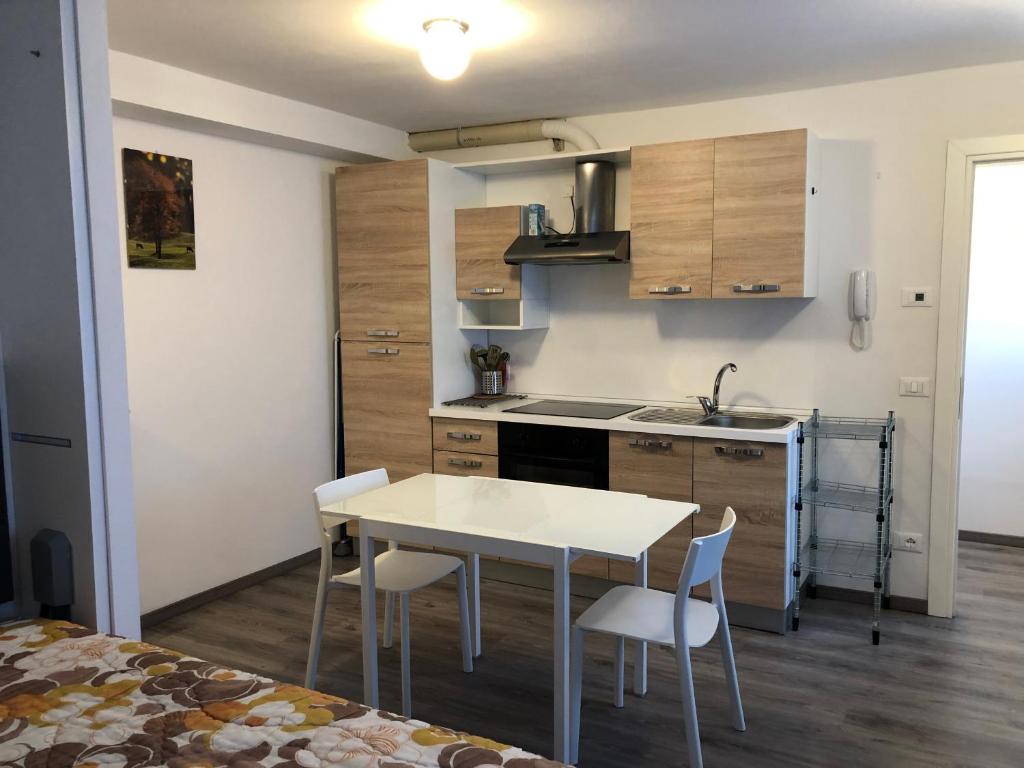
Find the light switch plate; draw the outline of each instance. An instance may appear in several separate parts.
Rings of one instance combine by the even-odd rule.
[[[933,288],[929,287],[905,287],[901,289],[902,307],[929,307],[933,306]]]
[[[929,397],[931,388],[930,378],[926,377],[901,377],[899,381],[899,395],[910,397]]]

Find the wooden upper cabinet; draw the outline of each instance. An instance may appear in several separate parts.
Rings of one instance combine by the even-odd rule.
[[[716,532],[720,527],[726,505],[731,506],[738,516],[726,553],[723,568],[723,585],[727,601],[777,610],[785,610],[785,586],[791,576],[787,571],[786,534],[787,499],[787,445],[704,439],[695,439],[693,446],[693,501],[701,506],[701,511],[694,519],[694,536],[703,536]]]
[[[386,339],[390,342],[431,342],[427,160],[413,160],[339,167],[336,174],[337,233],[340,322],[342,338],[346,340]]]
[[[347,475],[383,466],[393,482],[432,470],[432,427],[428,412],[432,404],[431,349],[430,345],[342,341],[343,420],[345,429],[345,465]]]
[[[692,498],[693,439],[688,437],[642,433],[609,432],[609,490],[642,494],[654,498],[690,502]],[[674,591],[693,535],[693,521],[689,517],[648,549],[648,583],[652,588]],[[611,560],[609,574],[613,580],[633,583],[633,565],[619,560]]]
[[[504,263],[504,252],[521,233],[522,221],[522,206],[511,206],[459,209],[455,211],[456,292],[458,299],[521,299],[521,267]]]
[[[630,299],[661,299],[710,298],[712,294],[712,241],[714,208],[715,140],[701,140],[632,147],[631,152],[631,168]]]
[[[713,298],[764,298],[807,297],[816,295],[816,265],[815,240],[808,230],[808,204],[812,193],[813,173],[808,130],[803,129],[719,138],[714,140]]]

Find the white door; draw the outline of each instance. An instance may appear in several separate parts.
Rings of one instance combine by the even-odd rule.
[[[1024,424],[1024,266],[1024,161],[1004,161],[979,164],[975,168],[968,290],[959,497],[959,527],[961,531],[1024,538],[1024,452],[1019,441]]]

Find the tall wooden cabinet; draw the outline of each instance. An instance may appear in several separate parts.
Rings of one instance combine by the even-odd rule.
[[[390,342],[430,343],[431,333],[428,168],[426,159],[339,167],[336,174],[338,277],[341,335],[344,340],[386,339]]]
[[[459,330],[454,253],[455,208],[478,206],[485,200],[482,180],[459,172],[449,164],[434,160],[420,159],[340,167],[336,175],[338,295],[342,344],[341,382],[346,474],[385,467],[392,482],[430,471],[433,466],[432,431],[429,410],[437,402],[465,395],[474,387],[474,375],[465,354],[469,344],[485,342],[484,334]]]
[[[814,297],[817,289],[817,237],[812,202],[816,189],[817,159],[816,142],[806,129],[632,147],[631,152],[631,299],[722,299]]]

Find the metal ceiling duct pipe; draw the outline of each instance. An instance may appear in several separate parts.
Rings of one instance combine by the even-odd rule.
[[[582,151],[599,149],[599,145],[588,132],[562,119],[555,120],[543,119],[413,133],[409,134],[409,146],[416,152],[427,152],[463,148],[540,141],[547,139],[567,141]]]

